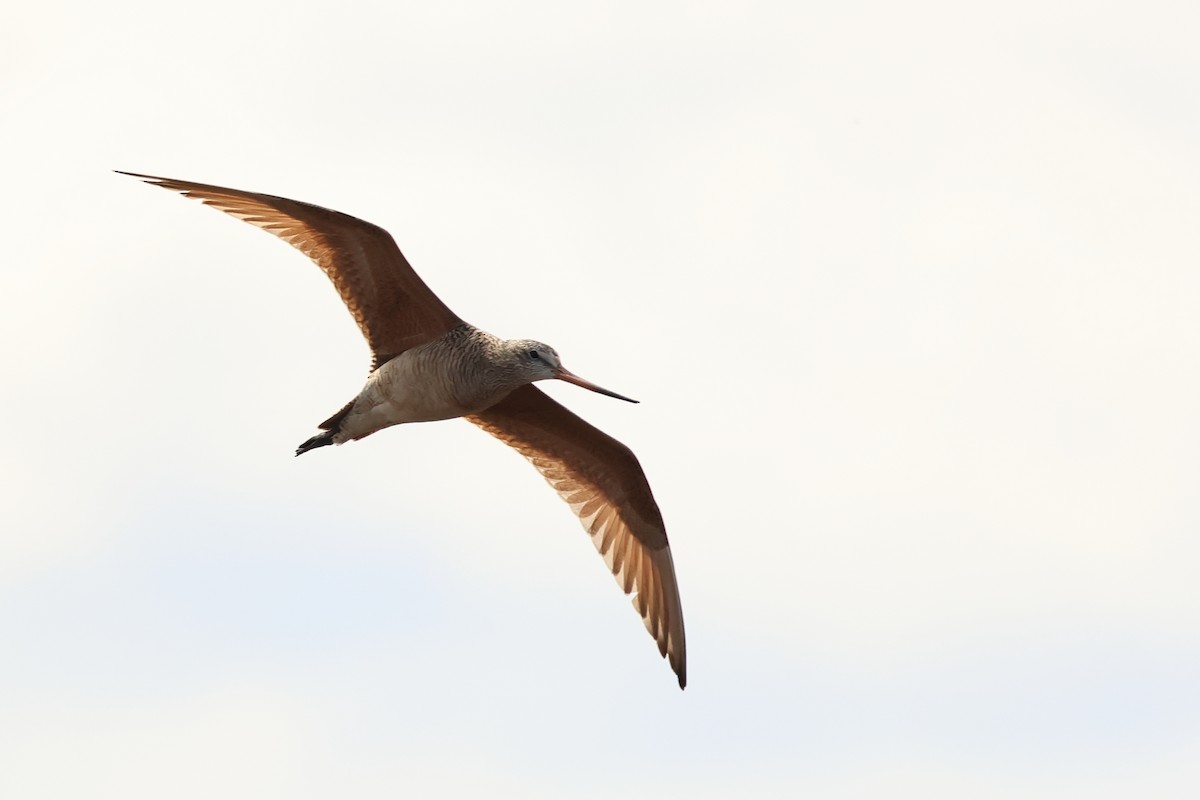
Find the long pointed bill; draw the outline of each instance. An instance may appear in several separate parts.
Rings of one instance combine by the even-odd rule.
[[[554,374],[556,378],[604,395],[632,403],[638,403],[638,401],[624,396],[603,388],[584,379],[576,375],[565,368],[559,367]]]

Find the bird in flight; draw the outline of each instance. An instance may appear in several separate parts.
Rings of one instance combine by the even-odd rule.
[[[640,464],[629,448],[583,420],[534,386],[536,380],[559,379],[627,402],[637,402],[583,379],[565,368],[554,348],[535,340],[504,340],[462,321],[419,278],[386,230],[363,220],[318,206],[274,196],[185,181],[121,172],[195,199],[274,234],[312,259],[328,276],[372,349],[373,363],[364,387],[353,400],[318,426],[321,431],[298,446],[296,456],[326,445],[355,441],[392,425],[463,417],[515,449],[529,461],[572,508],[625,593],[633,593],[633,603],[663,657],[667,658],[681,688],[686,686],[686,646],[681,606],[672,557],[662,517]]]

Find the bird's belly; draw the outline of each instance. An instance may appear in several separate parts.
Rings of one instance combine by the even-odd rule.
[[[358,439],[383,428],[402,423],[431,421],[455,418],[471,412],[460,404],[449,387],[449,382],[435,370],[423,369],[421,364],[402,356],[384,365],[371,375],[355,402],[352,410],[343,421],[335,441]]]

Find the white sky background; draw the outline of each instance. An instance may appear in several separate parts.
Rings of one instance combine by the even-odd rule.
[[[0,796],[7,798],[290,798],[482,795],[513,797],[1194,797],[1200,788],[1200,189],[1200,14],[1191,3],[892,4],[398,3],[306,11],[288,3],[24,5],[0,27],[0,103],[6,246],[0,265],[0,479]],[[497,334],[548,340],[576,372],[643,401],[635,407],[562,385],[548,391],[639,453],[668,522],[688,622],[690,687],[683,694],[567,508],[521,458],[462,421],[408,427],[294,460],[291,451],[361,387],[368,351],[325,278],[299,254],[258,230],[109,170],[130,170],[270,192],[339,209],[387,226],[423,277],[461,316]]]

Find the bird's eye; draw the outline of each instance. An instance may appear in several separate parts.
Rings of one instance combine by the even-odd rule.
[[[532,359],[536,360],[540,360],[540,353],[536,350],[531,350],[527,353]]]

